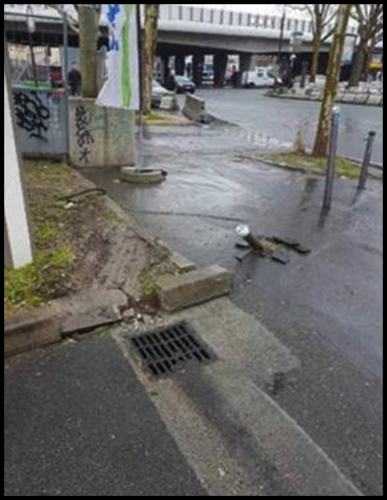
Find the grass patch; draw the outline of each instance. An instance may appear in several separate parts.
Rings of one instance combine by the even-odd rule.
[[[180,126],[190,124],[189,120],[188,120],[181,115],[161,111],[155,112],[154,110],[151,114],[143,117],[145,124],[149,126]],[[139,122],[139,116],[138,119]]]
[[[61,201],[61,197],[79,190],[83,181],[79,174],[63,163],[28,161],[23,164],[27,196],[29,204],[29,215],[35,248],[35,259],[32,264],[20,269],[4,269],[4,316],[11,316],[41,305],[51,300],[65,295],[77,287],[75,264],[78,254],[77,245],[82,239],[85,231],[83,225],[85,216],[90,208],[86,203],[79,209],[71,211],[65,208],[66,203]],[[103,215],[103,211],[94,199],[89,204],[95,203],[95,212]]]
[[[141,282],[141,290],[143,299],[147,301],[151,301],[154,300],[157,295],[157,285],[156,281],[154,277],[147,273],[142,277]]]
[[[151,113],[151,114],[144,116],[144,119],[147,124],[152,124],[156,122],[166,122],[170,121],[168,116],[165,115],[160,113],[154,112]]]
[[[260,156],[255,159],[263,161],[282,168],[298,171],[314,176],[325,176],[327,165],[327,158],[322,157],[316,158],[309,154],[283,153],[277,153]],[[340,157],[338,157],[336,161],[336,176],[340,178],[354,179],[358,179],[360,174],[360,168],[358,164],[351,160]]]
[[[151,307],[158,308],[158,293],[159,289],[157,283],[159,279],[164,278],[172,278],[178,274],[176,270],[170,267],[169,260],[165,260],[143,271],[140,277],[141,291],[142,300],[144,304]]]
[[[58,225],[54,222],[50,221],[41,221],[36,230],[35,231],[35,240],[38,247],[43,247],[47,245],[52,241],[58,236],[59,229]]]
[[[65,245],[54,251],[40,251],[37,255],[34,263],[19,269],[14,269],[4,268],[4,314],[7,316],[15,314],[21,310],[30,309],[41,305],[55,296],[55,294],[61,295],[63,291],[61,284],[63,279],[71,270],[75,257],[70,247]]]

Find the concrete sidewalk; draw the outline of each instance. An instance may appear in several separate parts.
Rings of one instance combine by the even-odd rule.
[[[247,146],[239,132],[228,128],[195,130],[161,129],[150,140],[148,161],[168,164],[173,174],[165,184],[145,191],[117,184],[115,171],[90,174],[113,198],[172,246],[202,266],[219,262],[237,274],[234,298],[242,310],[227,299],[216,300],[167,318],[163,322],[188,321],[216,354],[216,362],[154,383],[145,378],[129,350],[130,337],[140,332],[132,326],[105,331],[105,335],[20,357],[5,367],[5,496],[102,496],[363,496],[377,496],[382,487],[380,445],[379,374],[380,369],[379,288],[382,255],[380,201],[382,186],[373,183],[360,199],[354,199],[353,186],[345,181],[338,182],[335,209],[324,227],[318,226],[322,186],[318,181],[253,163],[237,161],[235,155]],[[291,235],[309,243],[313,252],[308,258],[294,257],[286,268],[253,257],[240,265],[235,262],[235,226],[238,221],[248,221],[256,233]],[[369,310],[364,311],[361,290],[367,294]]]
[[[260,323],[225,299],[219,299],[163,319],[163,325],[186,320],[211,348],[216,357],[214,363],[185,370],[166,379],[152,380],[146,378],[130,348],[130,337],[141,333],[130,324],[82,340],[15,358],[5,366],[5,443],[4,448],[5,470],[4,494],[11,496],[363,496],[325,453],[271,398],[286,382],[288,375],[299,368],[299,360]]]
[[[166,183],[146,191],[117,184],[115,172],[95,172],[90,176],[97,184],[106,188],[112,198],[156,235],[201,267],[218,264],[235,273],[234,301],[273,332],[301,363],[275,398],[362,491],[378,496],[383,486],[382,440],[383,410],[382,374],[383,370],[383,274],[383,184],[371,180],[366,191],[359,196],[354,182],[339,178],[335,185],[334,203],[329,219],[320,219],[324,182],[320,179],[282,170],[238,158],[253,146],[246,140],[245,131],[236,127],[219,126],[210,128],[154,128],[145,144],[147,165],[164,167],[171,172]],[[235,228],[239,222],[247,222],[256,234],[284,236],[300,241],[313,251],[307,256],[292,255],[289,265],[283,266],[251,256],[240,263],[235,260],[237,254]]]

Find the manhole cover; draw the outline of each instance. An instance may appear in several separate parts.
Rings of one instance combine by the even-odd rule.
[[[210,350],[206,347],[193,329],[185,323],[180,323],[169,327],[141,335],[131,338],[131,343],[143,367],[152,377],[161,378],[180,371],[190,364],[207,364],[214,361],[214,357]]]

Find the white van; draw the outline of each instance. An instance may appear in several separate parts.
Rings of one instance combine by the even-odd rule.
[[[258,68],[254,71],[244,72],[242,78],[242,83],[244,87],[249,88],[265,88],[274,86],[276,79],[273,70],[270,68]]]

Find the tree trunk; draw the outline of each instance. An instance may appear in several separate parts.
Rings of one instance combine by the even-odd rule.
[[[356,54],[354,63],[352,69],[349,82],[349,87],[357,87],[361,80],[363,73],[366,61],[367,55],[367,43],[363,38],[360,43]]]
[[[373,60],[373,57],[376,45],[376,41],[375,37],[373,37],[370,45],[367,49],[367,51],[365,59],[364,71],[362,77],[363,81],[367,82],[369,78],[371,72],[371,68]]]
[[[331,117],[337,95],[341,72],[341,62],[345,43],[346,33],[353,4],[341,4],[338,12],[333,42],[331,48],[330,58],[328,67],[327,78],[320,114],[319,124],[313,152],[314,156],[319,157],[326,156],[328,150],[331,127]]]
[[[98,15],[96,10],[88,4],[79,4],[79,11],[80,45],[80,70],[82,77],[82,96],[86,98],[97,98],[99,89],[98,88],[98,57],[97,50],[98,32],[99,28],[98,23]]]
[[[313,49],[312,64],[310,74],[310,83],[315,83],[318,72],[319,66],[320,57],[321,43],[321,39],[322,35],[318,33],[315,36],[313,43]]]
[[[152,106],[152,91],[154,72],[154,68],[157,44],[158,30],[158,21],[160,4],[145,4],[145,29],[144,52],[144,79],[143,86],[144,84],[143,99],[143,114],[148,116],[151,112]]]

